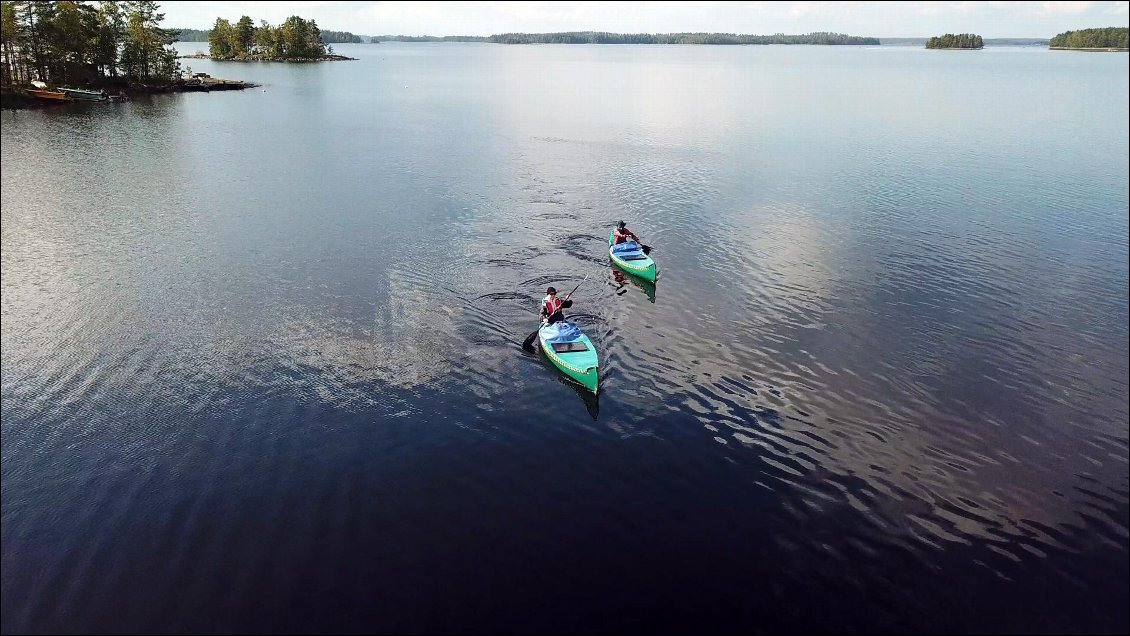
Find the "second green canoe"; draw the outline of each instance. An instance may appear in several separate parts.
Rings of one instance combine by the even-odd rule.
[[[627,273],[637,276],[649,282],[655,282],[657,273],[655,261],[642,251],[642,247],[636,241],[630,241],[618,245],[614,244],[615,234],[614,229],[609,235],[609,252],[612,262]]]

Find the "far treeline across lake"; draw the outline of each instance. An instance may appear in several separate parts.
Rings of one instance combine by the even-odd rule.
[[[872,38],[825,32],[796,35],[781,34],[765,35],[714,33],[625,34],[593,31],[545,33],[508,33],[485,36],[451,35],[447,36],[357,35],[347,31],[321,31],[321,40],[327,44],[341,43],[418,42],[476,42],[510,44],[678,44],[733,45],[805,44],[818,45],[924,45],[929,49],[981,49],[986,45],[1020,45],[1049,46],[1054,49],[1099,50],[1126,50],[1128,46],[1128,28],[1110,27],[1063,32],[1050,40],[1035,38],[1010,38],[984,39],[979,34],[948,34],[926,38]],[[181,42],[209,41],[213,30],[179,29]]]
[[[540,33],[509,33],[493,35],[486,40],[493,43],[514,44],[684,44],[739,45],[800,44],[825,45],[879,45],[881,40],[871,37],[861,37],[829,32],[816,32],[804,35],[760,35],[721,33],[709,33],[625,34],[587,31],[583,32]]]
[[[684,44],[729,45],[807,44],[816,45],[879,45],[881,40],[871,37],[861,37],[835,33],[819,32],[802,35],[777,34],[773,35],[760,35],[721,33],[707,33],[627,34],[589,31],[581,32],[534,33],[507,33],[488,36],[418,36],[388,35],[360,36],[347,32],[328,31],[322,30],[322,41],[328,43],[360,43],[364,40],[373,43],[384,41],[415,42],[480,42],[510,44]],[[210,41],[215,27],[211,30],[180,29],[182,41]]]

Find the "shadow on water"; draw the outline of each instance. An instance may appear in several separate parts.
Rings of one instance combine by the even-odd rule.
[[[599,414],[599,394],[590,391],[582,385],[566,375],[554,366],[544,355],[540,355],[543,363],[553,371],[558,381],[572,389],[582,401],[588,413],[594,422],[597,421]]]
[[[624,294],[629,284],[638,288],[646,294],[650,302],[654,304],[656,299],[656,284],[625,272],[612,264],[611,269],[616,288],[616,294],[619,296]]]

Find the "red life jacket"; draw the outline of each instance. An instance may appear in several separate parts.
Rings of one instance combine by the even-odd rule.
[[[632,235],[627,228],[622,229],[618,228],[615,231],[615,244],[619,244],[625,242],[627,242]]]
[[[544,306],[548,316],[552,316],[563,308],[563,302],[560,298],[555,296],[551,298],[551,297],[547,295],[544,300]]]

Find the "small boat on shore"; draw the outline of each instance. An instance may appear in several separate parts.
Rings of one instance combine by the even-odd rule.
[[[58,89],[69,97],[75,100],[88,101],[102,101],[108,99],[108,95],[103,91],[96,91],[84,89],[61,87]]]
[[[74,100],[70,97],[61,91],[55,91],[44,89],[33,88],[31,89],[27,89],[27,93],[32,96],[39,99],[49,101],[69,102]]]

